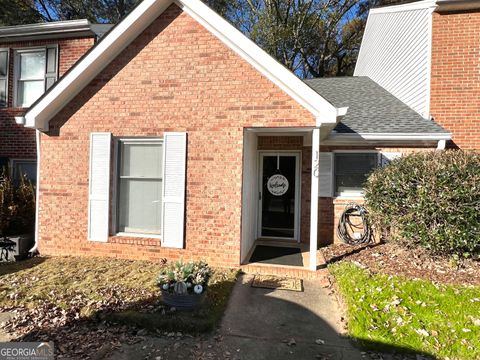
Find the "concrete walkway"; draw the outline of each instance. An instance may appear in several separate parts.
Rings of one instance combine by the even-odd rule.
[[[151,359],[157,360],[174,359],[196,359],[255,360],[311,359],[326,360],[347,359],[352,360],[363,359],[367,357],[352,346],[348,340],[340,335],[344,331],[338,305],[327,289],[323,288],[318,280],[304,280],[304,292],[252,288],[249,283],[253,276],[245,275],[240,277],[235,286],[220,328],[216,333],[198,337],[179,336],[167,337],[146,337],[144,341],[134,345],[124,345],[118,350],[106,357],[112,360]],[[96,359],[104,359],[100,351]]]
[[[329,290],[322,287],[314,280],[304,280],[304,292],[299,292],[254,288],[250,286],[251,277],[246,275],[239,279],[232,294],[220,331],[224,338],[223,342],[226,347],[237,349],[238,357],[245,360],[281,359],[362,359],[360,351],[354,348],[347,339],[341,336],[343,329],[339,307],[334,298],[329,295]]]

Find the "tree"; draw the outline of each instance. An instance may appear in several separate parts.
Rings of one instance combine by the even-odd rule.
[[[18,25],[37,22],[41,21],[42,19],[35,7],[34,1],[24,0],[0,0],[0,26],[9,26]]]
[[[229,20],[264,49],[288,68],[304,77],[312,77],[348,75],[352,73],[362,37],[368,9],[376,0],[242,0],[231,2],[224,0],[205,0],[205,2]]]
[[[45,22],[46,21],[68,20],[77,19],[86,19],[96,23],[117,23],[141,0],[35,0],[35,6]]]

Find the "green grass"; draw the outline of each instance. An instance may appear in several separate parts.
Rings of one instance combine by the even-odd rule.
[[[61,257],[55,257],[43,258],[37,257],[21,262],[0,264],[0,307],[14,307],[18,306],[33,308],[39,304],[46,301],[62,308],[68,308],[74,296],[79,296],[85,301],[102,301],[112,296],[112,291],[121,294],[123,299],[131,303],[144,301],[158,293],[155,281],[161,265],[160,263],[99,258]]]
[[[430,354],[436,357],[462,359],[480,359],[480,287],[474,287],[443,285],[421,280],[409,280],[398,277],[379,274],[371,274],[368,270],[362,269],[349,262],[342,262],[329,266],[347,306],[350,336],[359,340],[362,346],[368,348],[381,346],[387,349],[397,349]]]
[[[213,269],[213,274],[210,280],[207,296],[207,302],[202,309],[191,312],[176,312],[163,315],[157,311],[161,293],[156,285],[156,279],[163,264],[145,261],[132,261],[107,258],[53,257],[44,258],[38,257],[17,263],[0,263],[0,310],[20,307],[34,309],[44,303],[48,303],[70,311],[74,308],[82,319],[96,319],[97,315],[104,319],[147,328],[172,331],[201,332],[213,329],[223,314],[237,275],[237,271],[228,269]]]

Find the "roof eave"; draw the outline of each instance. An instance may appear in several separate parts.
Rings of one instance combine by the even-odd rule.
[[[465,11],[478,10],[480,9],[480,2],[477,0],[437,0],[437,7],[436,11],[439,12]]]
[[[477,0],[424,0],[422,1],[417,1],[409,3],[397,5],[389,5],[373,8],[370,11],[371,14],[378,13],[399,12],[423,9],[431,8],[434,11],[440,12],[463,11],[477,10],[480,9],[480,2]]]
[[[97,35],[93,28],[94,24],[85,19],[80,20],[60,21],[48,23],[31,24],[2,27],[0,29],[0,42],[25,41],[30,40],[74,37],[92,37]]]
[[[334,133],[332,132],[329,137],[329,140],[356,141],[438,141],[443,140],[447,141],[452,139],[452,133]]]

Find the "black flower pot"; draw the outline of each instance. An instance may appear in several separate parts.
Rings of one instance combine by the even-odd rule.
[[[163,304],[164,303],[169,306],[174,307],[181,310],[189,310],[197,308],[202,305],[205,300],[206,296],[206,291],[199,295],[197,294],[186,294],[182,295],[171,293],[165,290],[161,290]]]

